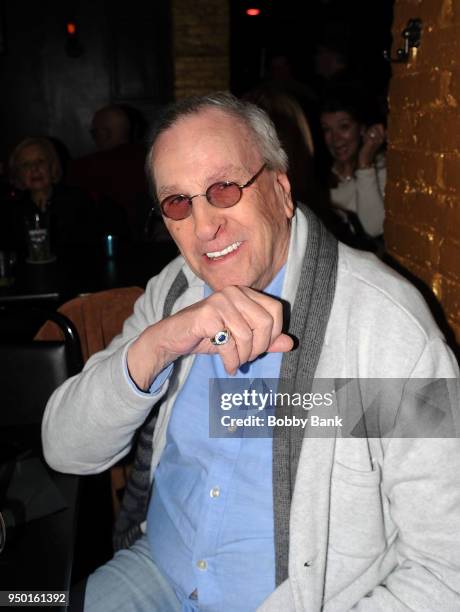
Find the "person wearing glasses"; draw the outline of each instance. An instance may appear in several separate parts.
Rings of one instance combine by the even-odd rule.
[[[154,129],[146,166],[154,196],[181,254],[150,282],[120,334],[106,349],[90,358],[81,374],[65,382],[49,399],[43,423],[44,455],[51,466],[61,471],[86,474],[104,471],[128,453],[136,437],[136,456],[115,530],[115,557],[91,574],[86,582],[85,610],[213,610],[217,611],[342,610],[448,610],[460,607],[459,487],[460,451],[456,439],[447,437],[434,395],[451,398],[452,414],[459,413],[452,394],[458,389],[458,366],[417,291],[369,253],[358,252],[336,241],[307,208],[291,201],[286,155],[266,112],[225,92],[183,100],[165,110]],[[393,435],[399,403],[392,402],[397,379],[416,381],[437,378],[437,386],[423,385],[425,402],[407,402],[407,411],[420,409],[424,419],[403,419],[403,427],[431,423],[439,440]],[[336,425],[319,432],[311,423],[296,426],[312,407],[272,401],[275,390],[302,389],[311,400],[321,380],[335,385],[314,419],[330,414],[325,407],[337,404]],[[389,380],[388,395],[366,404],[367,380]],[[341,419],[356,410],[360,416],[348,440]],[[214,390],[227,390],[221,404],[213,404]],[[254,430],[274,415],[276,426]],[[342,393],[354,379],[359,393]],[[232,396],[237,410],[226,412]]]

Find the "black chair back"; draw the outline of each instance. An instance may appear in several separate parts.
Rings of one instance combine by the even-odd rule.
[[[16,425],[28,425],[41,422],[47,401],[54,390],[69,377],[76,374],[81,370],[83,362],[78,334],[72,322],[59,312],[39,312],[43,320],[51,320],[57,324],[63,333],[65,339],[61,342],[34,341],[33,339],[13,341],[11,337],[0,343],[0,387],[1,391],[0,428]],[[37,317],[37,310],[16,309],[14,315],[15,322],[19,327],[21,319],[26,321]],[[6,319],[12,322],[13,314],[2,309],[0,316],[5,315]]]
[[[60,313],[15,305],[10,308],[0,307],[0,327],[3,320],[3,329],[9,330],[7,337],[0,335],[0,509],[6,523],[6,547],[0,555],[0,590],[69,590],[74,556],[74,547],[77,524],[77,504],[79,492],[79,476],[55,473],[45,464],[42,454],[40,429],[46,404],[53,391],[70,376],[78,373],[83,366],[79,337],[71,321]],[[53,320],[63,332],[63,341],[35,341],[29,334],[25,340],[23,330],[31,330],[46,320]]]

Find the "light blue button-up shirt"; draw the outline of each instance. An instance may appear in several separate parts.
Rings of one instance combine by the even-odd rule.
[[[275,562],[272,482],[272,437],[230,437],[210,438],[209,433],[209,380],[213,378],[229,378],[218,355],[197,355],[187,379],[177,397],[168,427],[166,445],[157,469],[147,519],[147,533],[153,559],[175,590],[184,610],[227,610],[233,612],[254,610],[275,588]],[[235,377],[248,379],[248,389],[253,378],[277,379],[279,375],[282,353],[269,353],[240,368]],[[284,275],[284,267],[264,292],[280,297]],[[211,293],[205,287],[205,297]]]

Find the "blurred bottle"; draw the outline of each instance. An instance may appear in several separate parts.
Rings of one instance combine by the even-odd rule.
[[[27,261],[30,263],[45,263],[53,260],[54,258],[51,253],[50,243],[49,222],[48,215],[37,212],[35,212],[27,218],[28,250],[28,256]]]

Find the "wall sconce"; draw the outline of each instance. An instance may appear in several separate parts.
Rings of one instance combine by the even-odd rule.
[[[396,52],[396,58],[391,58],[389,50],[385,50],[383,53],[385,59],[393,63],[404,63],[408,61],[410,57],[410,49],[419,47],[421,40],[422,22],[419,18],[409,20],[405,29],[400,33],[404,40],[404,48],[398,48]]]
[[[79,31],[76,23],[74,19],[69,19],[66,23],[66,53],[69,57],[76,58],[80,57],[84,53],[84,49],[79,39]]]

